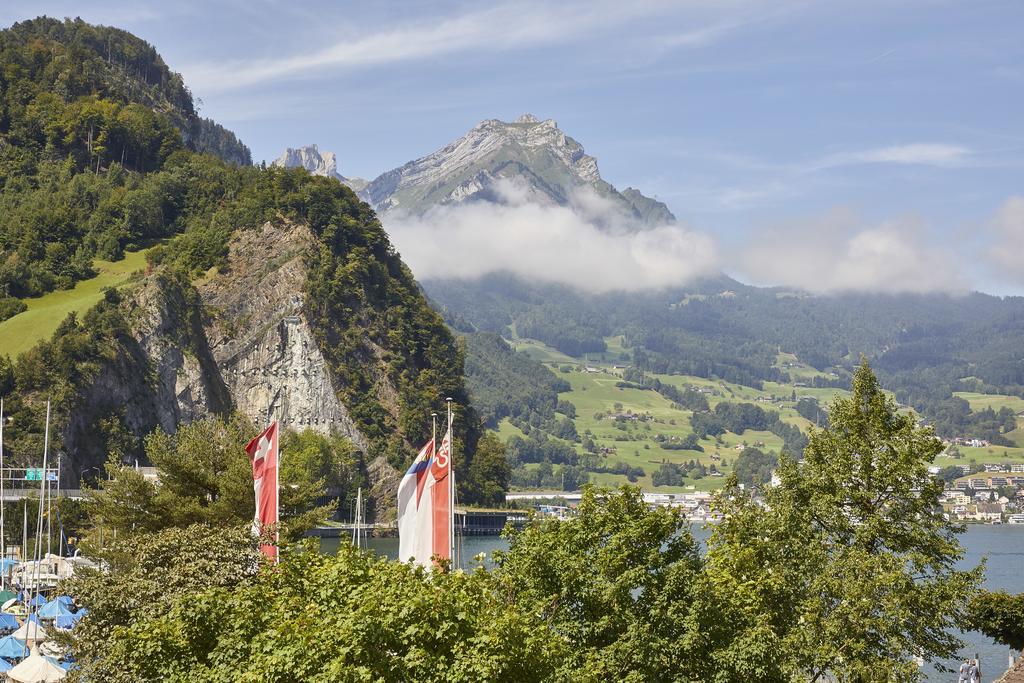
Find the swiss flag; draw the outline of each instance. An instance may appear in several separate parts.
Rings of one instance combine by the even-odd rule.
[[[256,504],[253,526],[254,535],[259,535],[264,529],[271,528],[276,529],[279,522],[278,509],[278,464],[279,460],[278,441],[278,423],[275,421],[260,434],[248,443],[246,450],[251,459]],[[271,560],[277,560],[278,552],[276,545],[263,544],[260,550]]]

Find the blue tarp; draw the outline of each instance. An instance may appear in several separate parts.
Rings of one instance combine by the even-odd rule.
[[[73,607],[73,599],[69,596],[65,595],[61,595],[56,598],[55,599],[65,606],[69,608]]]
[[[5,659],[0,658],[0,673],[4,673],[10,670],[14,665]]]
[[[61,616],[67,616],[74,613],[57,598],[47,603],[40,608],[37,613],[40,618],[47,619],[54,619]]]
[[[0,630],[16,630],[20,625],[15,616],[11,614],[0,612]]]
[[[11,558],[0,558],[0,572],[7,573],[10,568],[16,567],[19,563],[18,561]]]
[[[84,615],[84,610],[75,613],[56,617],[54,626],[60,630],[71,630]]]
[[[0,638],[0,657],[15,658],[21,658],[27,656],[29,651],[25,643],[11,636]]]
[[[18,594],[18,599],[25,604],[29,606],[41,606],[47,603],[46,601],[42,596],[37,594],[33,598],[30,593],[23,591]]]

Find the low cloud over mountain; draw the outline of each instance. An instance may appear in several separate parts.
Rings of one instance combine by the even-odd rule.
[[[534,202],[527,189],[508,181],[499,181],[494,186],[497,202],[480,201],[436,207],[419,216],[392,211],[385,218],[385,227],[418,278],[472,278],[493,272],[506,271],[538,281],[563,283],[594,292],[649,289],[685,284],[698,277],[717,273],[719,265],[715,243],[710,236],[673,223],[636,231],[618,215],[612,203],[583,188],[574,193],[568,206]]]

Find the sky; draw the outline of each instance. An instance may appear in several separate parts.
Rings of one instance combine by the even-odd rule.
[[[235,131],[259,159],[272,160],[286,148],[312,143],[337,154],[341,174],[369,178],[441,147],[487,117],[510,120],[525,112],[552,119],[597,158],[603,177],[618,188],[634,186],[668,204],[703,259],[712,241],[717,266],[749,283],[790,285],[825,292],[860,288],[881,291],[980,291],[1024,295],[1024,39],[1024,2],[929,0],[857,1],[632,0],[449,2],[282,2],[259,0],[150,2],[9,0],[0,5],[0,25],[42,14],[119,26],[151,42],[199,98],[201,112]]]

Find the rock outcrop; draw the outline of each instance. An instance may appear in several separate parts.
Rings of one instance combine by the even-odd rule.
[[[343,434],[365,453],[370,445],[338,397],[338,386],[302,312],[304,286],[307,274],[304,256],[315,241],[308,227],[290,223],[267,223],[258,229],[238,231],[230,244],[226,268],[194,284],[179,277],[156,273],[128,292],[121,304],[131,327],[131,337],[122,340],[123,350],[103,365],[85,388],[80,410],[73,412],[63,430],[62,441],[67,451],[76,454],[72,478],[102,464],[106,457],[93,432],[97,418],[117,413],[130,433],[142,436],[157,428],[173,434],[179,424],[237,409],[259,423],[276,418],[284,428]]]
[[[281,228],[267,222],[261,229],[237,232],[229,248],[227,276],[215,276],[197,286],[202,302],[209,315],[205,332],[218,373],[227,389],[234,407],[258,421],[271,417],[280,421],[283,427],[301,430],[308,428],[321,433],[341,432],[364,452],[369,445],[337,397],[337,390],[325,359],[302,313],[306,268],[303,256],[313,243],[313,235],[305,225],[284,224]]]
[[[334,178],[358,192],[366,187],[367,181],[360,178],[348,178],[339,173],[337,167],[337,159],[335,153],[326,151],[320,152],[316,144],[312,144],[297,148],[287,148],[271,165],[286,168],[304,168],[312,174]]]

